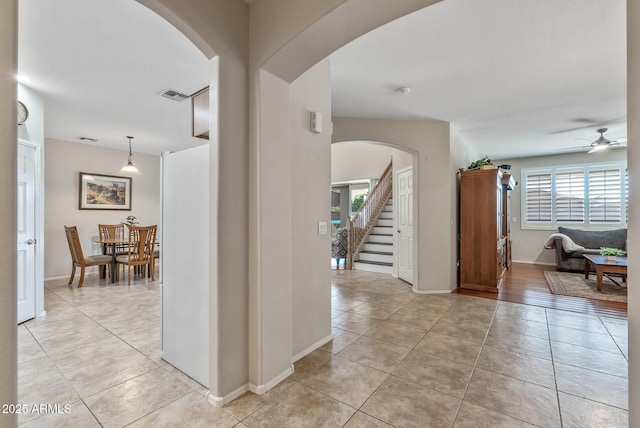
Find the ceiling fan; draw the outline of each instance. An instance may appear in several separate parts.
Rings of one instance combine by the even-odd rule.
[[[590,148],[589,153],[594,153],[603,150],[605,150],[613,146],[617,146],[622,143],[626,143],[626,137],[616,140],[610,140],[603,135],[608,131],[608,128],[601,128],[596,130],[600,135],[599,138],[592,142],[588,145],[579,147],[582,148]],[[577,148],[575,147],[570,148],[556,149],[557,150],[571,150]],[[582,139],[581,140],[588,141],[590,140]]]

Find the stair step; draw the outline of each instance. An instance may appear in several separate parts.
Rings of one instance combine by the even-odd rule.
[[[393,235],[391,234],[369,234],[367,241],[368,243],[379,244],[377,243],[382,243],[392,245],[393,243]]]
[[[393,268],[392,264],[385,263],[381,262],[368,262],[362,261],[360,262],[356,261],[353,265],[354,269],[358,270],[389,274],[393,274]]]
[[[358,261],[367,261],[382,262],[393,263],[393,253],[384,252],[380,252],[360,251],[358,257]]]
[[[393,250],[393,244],[384,242],[384,243],[376,243],[368,241],[363,244],[363,251],[368,251],[366,252],[375,251],[387,253],[394,251]]]
[[[384,226],[393,227],[393,219],[378,218],[376,222],[376,226]]]
[[[390,211],[382,211],[380,214],[379,219],[393,219],[393,213]]]
[[[371,233],[375,234],[392,235],[393,235],[393,227],[391,226],[375,226],[371,228]]]

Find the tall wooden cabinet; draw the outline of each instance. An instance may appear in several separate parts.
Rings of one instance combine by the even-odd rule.
[[[509,220],[510,208],[510,191],[515,184],[511,177],[500,169],[489,169],[465,171],[461,173],[460,193],[460,287],[464,288],[484,291],[497,292],[500,286],[503,275],[510,263],[511,252],[511,245]]]

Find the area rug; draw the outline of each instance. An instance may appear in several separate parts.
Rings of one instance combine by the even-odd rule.
[[[623,302],[627,303],[627,287],[617,285],[607,277],[603,277],[602,292],[598,292],[596,288],[596,277],[595,273],[590,274],[589,279],[584,279],[584,274],[576,273],[549,271],[544,272],[548,284],[553,294],[557,294],[594,299]],[[622,283],[620,278],[614,278],[618,282]]]

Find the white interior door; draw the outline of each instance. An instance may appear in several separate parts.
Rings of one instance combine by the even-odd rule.
[[[162,306],[162,358],[205,386],[209,386],[209,213],[209,146],[205,145],[191,149],[163,155],[162,162],[161,260]]]
[[[397,242],[398,254],[398,274],[399,278],[413,285],[414,258],[413,253],[414,243],[413,228],[413,169],[409,168],[397,172],[397,204],[398,230]]]
[[[35,317],[35,252],[36,241],[35,220],[35,176],[36,148],[18,143],[18,159],[17,220],[17,294],[18,316],[17,322],[20,323]]]

